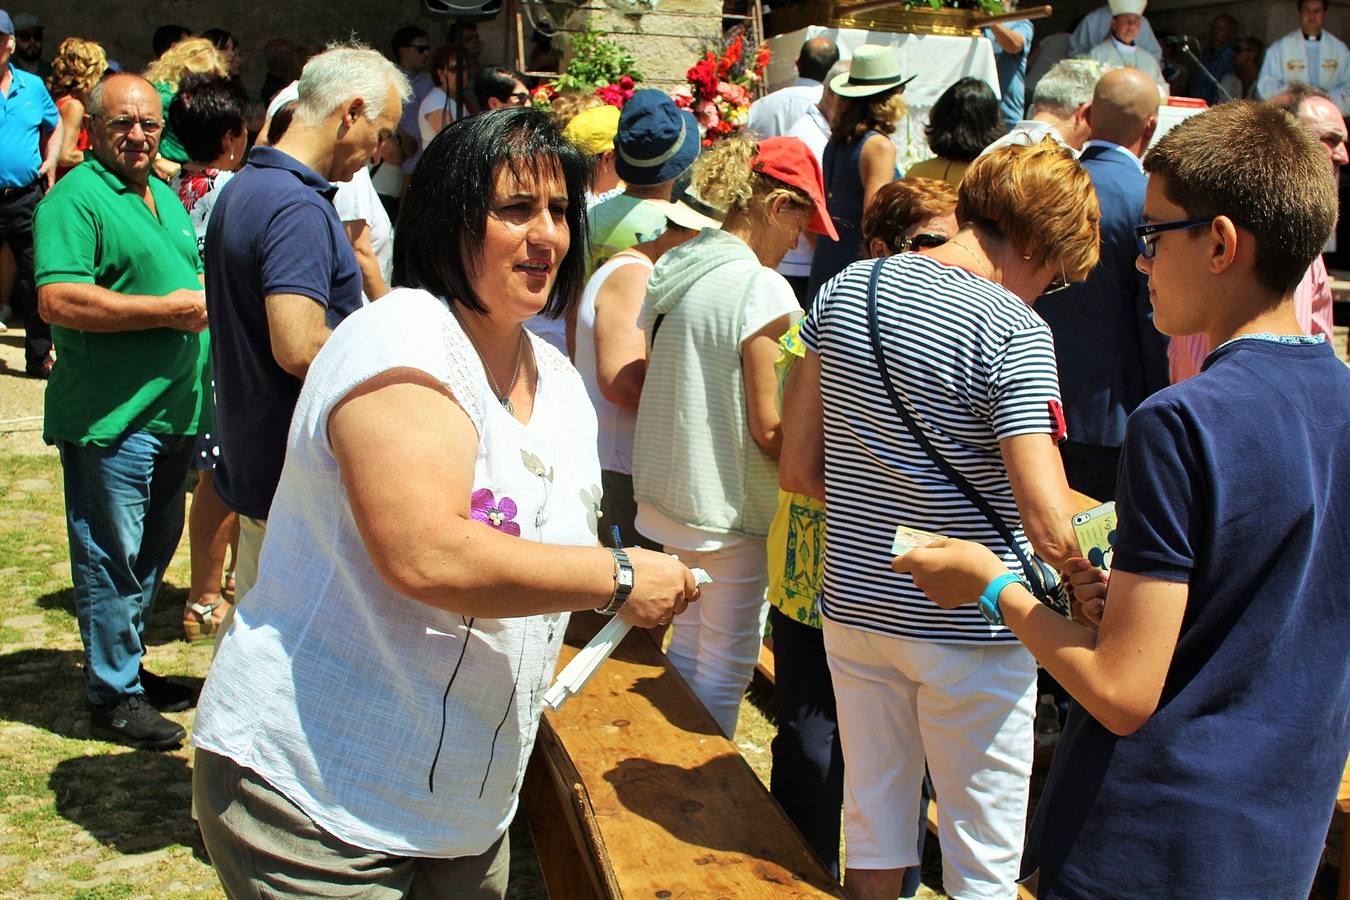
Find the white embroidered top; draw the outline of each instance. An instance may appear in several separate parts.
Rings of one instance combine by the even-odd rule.
[[[514,536],[553,544],[595,545],[600,496],[595,415],[576,369],[541,339],[530,337],[540,374],[531,421],[522,425],[493,397],[477,355],[444,302],[424,291],[399,289],[349,317],[337,328],[309,370],[292,421],[283,473],[270,513],[257,584],[243,599],[215,660],[199,703],[194,743],[254,770],[327,831],[358,847],[401,855],[451,857],[482,853],[504,832],[511,819],[566,623],[565,613],[506,619],[469,618],[430,607],[392,590],[378,575],[357,530],[327,435],[328,414],[353,388],[388,369],[413,367],[431,374],[450,389],[480,434],[471,507],[473,518]]]

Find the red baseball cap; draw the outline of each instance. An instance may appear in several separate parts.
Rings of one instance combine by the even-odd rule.
[[[822,170],[819,161],[803,141],[795,137],[771,137],[760,142],[756,153],[751,162],[752,169],[784,183],[799,188],[809,196],[815,208],[808,230],[838,241],[839,237],[831,219],[825,202]]]

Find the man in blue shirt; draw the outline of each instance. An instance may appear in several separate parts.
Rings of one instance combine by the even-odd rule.
[[[1070,487],[1100,500],[1115,499],[1120,447],[1124,438],[1126,418],[1146,397],[1168,385],[1167,340],[1153,325],[1146,278],[1135,268],[1137,249],[1134,232],[1142,213],[1147,178],[1139,161],[1156,128],[1160,94],[1153,80],[1137,69],[1123,68],[1110,71],[1098,81],[1088,115],[1091,135],[1079,158],[1092,181],[1100,206],[1100,261],[1085,281],[1039,299],[1035,308],[1053,331],[1068,437],[1060,446]]]
[[[1031,21],[1026,19],[1016,19],[990,25],[983,29],[984,36],[993,44],[1001,94],[1000,107],[1001,118],[1009,128],[1022,120],[1025,108],[1025,77],[1034,31]],[[1004,9],[1010,11],[1015,8],[1017,0],[1004,0]]]
[[[362,281],[356,258],[332,203],[336,182],[348,181],[373,158],[382,142],[393,134],[412,87],[395,66],[377,52],[361,46],[338,46],[311,59],[300,76],[298,105],[291,125],[274,147],[254,147],[246,166],[222,189],[211,216],[205,240],[206,298],[212,338],[216,397],[216,427],[221,451],[216,470],[216,488],[223,502],[241,516],[240,542],[236,559],[236,592],[241,597],[252,586],[270,505],[279,479],[290,418],[308,367],[334,327],[362,304]]]
[[[1110,577],[1081,559],[1068,561],[1077,598],[1097,630],[1044,610],[986,548],[951,540],[894,560],[940,605],[978,602],[988,618],[1004,621],[1075,699],[1029,834],[1022,872],[1039,869],[1038,897],[1304,897],[1312,886],[1350,744],[1350,612],[1344,570],[1350,539],[1350,373],[1322,338],[1303,336],[1293,306],[1293,292],[1328,237],[1337,215],[1336,188],[1324,148],[1290,115],[1269,105],[1238,101],[1220,105],[1173,128],[1150,152],[1138,267],[1146,274],[1157,327],[1170,335],[1204,334],[1214,348],[1199,375],[1152,395],[1130,417],[1122,450],[1116,548]]]
[[[0,244],[9,243],[18,267],[13,300],[25,327],[25,371],[33,377],[48,378],[52,366],[50,329],[38,314],[33,279],[34,268],[32,228],[33,213],[41,196],[52,185],[62,137],[62,128],[56,107],[40,78],[10,64],[16,48],[15,25],[7,12],[0,9],[0,99],[3,103],[3,113],[0,117]]]

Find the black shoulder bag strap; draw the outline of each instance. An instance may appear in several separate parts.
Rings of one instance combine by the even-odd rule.
[[[1050,586],[1046,583],[1042,567],[1024,552],[1012,531],[1001,516],[961,473],[956,470],[936,449],[915,420],[893,384],[881,342],[877,301],[877,285],[885,259],[878,259],[872,267],[868,285],[867,306],[868,325],[873,354],[879,370],[882,384],[894,409],[911,435],[943,474],[985,517],[1016,556],[1032,591],[1041,602],[1056,607],[1050,596]]]

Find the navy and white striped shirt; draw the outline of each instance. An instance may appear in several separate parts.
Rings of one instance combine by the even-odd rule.
[[[873,261],[862,261],[849,266],[821,290],[800,332],[804,342],[821,357],[821,387],[824,415],[828,545],[822,611],[831,621],[887,635],[951,643],[1017,640],[1007,628],[989,626],[974,604],[946,611],[927,599],[908,576],[890,570],[890,545],[898,524],[983,543],[1020,573],[1016,557],[987,520],[942,473],[912,437],[887,398],[871,346],[867,321],[867,287]],[[968,271],[909,253],[887,258],[878,285],[878,319],[887,364],[896,389],[933,445],[998,511],[1029,553],[998,441],[1023,434],[1055,434],[1059,393],[1052,332],[1027,304],[1006,289]]]

